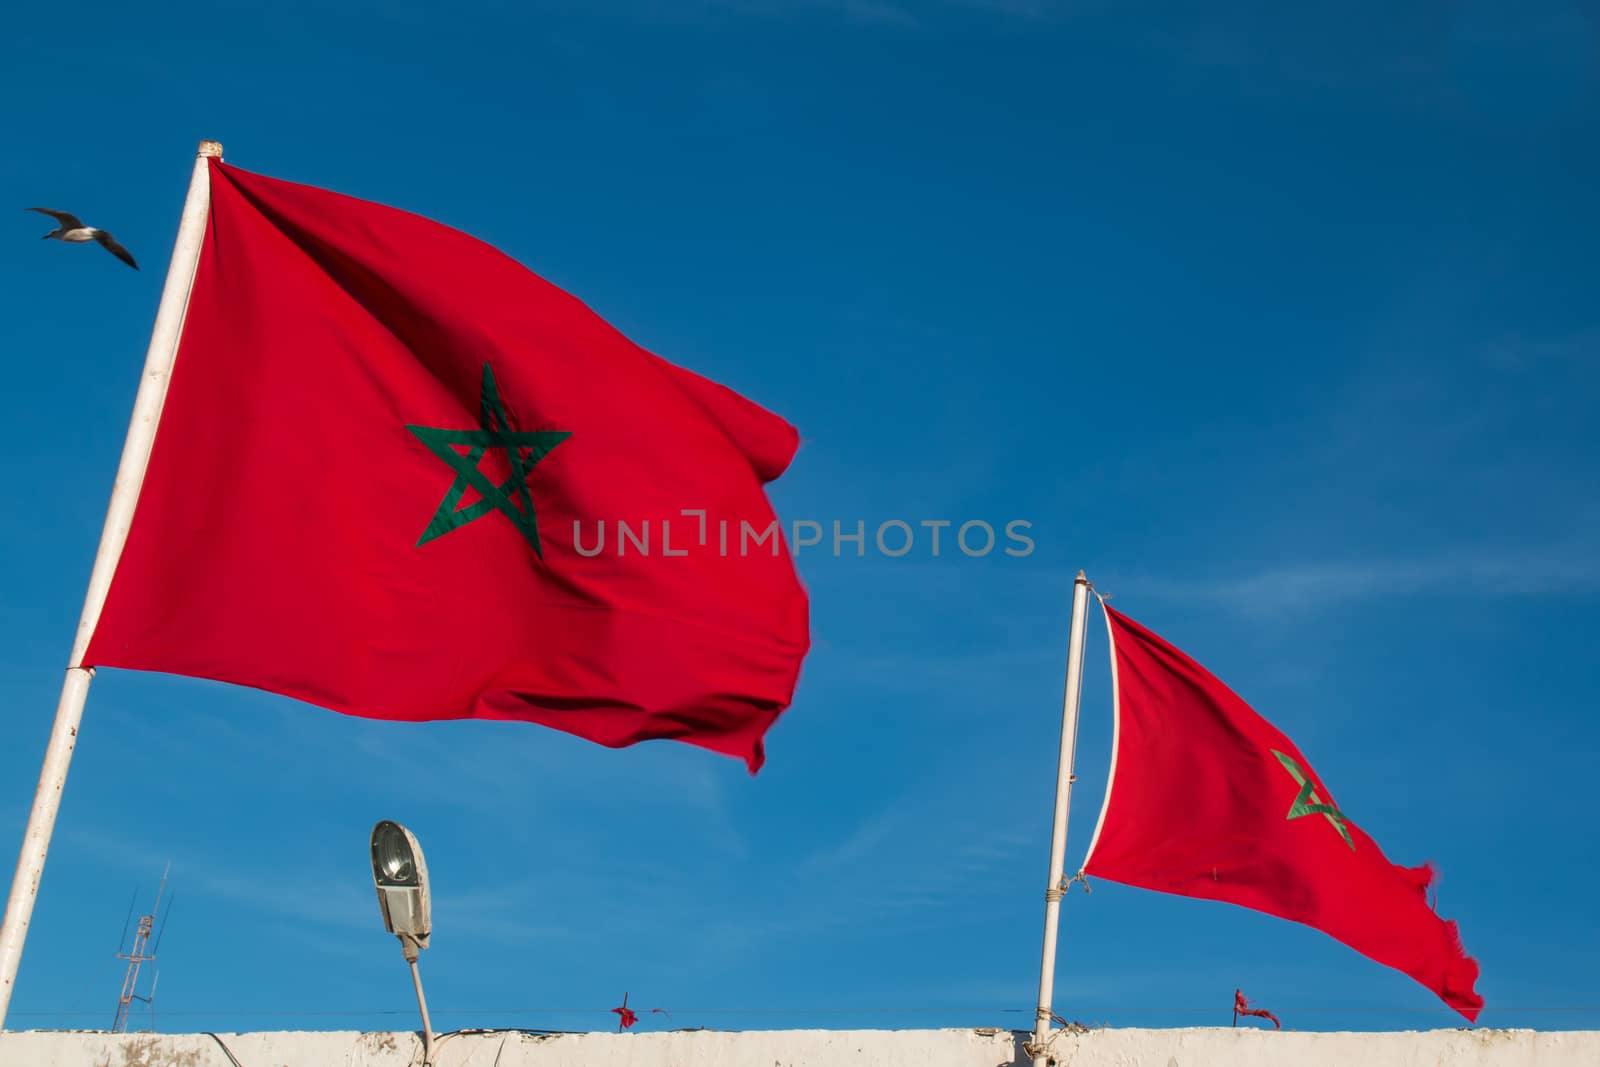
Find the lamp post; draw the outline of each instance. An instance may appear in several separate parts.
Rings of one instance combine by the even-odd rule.
[[[374,826],[370,840],[371,859],[375,886],[386,928],[399,939],[404,957],[409,965],[418,1000],[423,1027],[424,1067],[431,1067],[433,1038],[417,962],[420,950],[427,948],[431,929],[431,907],[426,866],[420,846],[412,832],[394,821],[382,820]]]

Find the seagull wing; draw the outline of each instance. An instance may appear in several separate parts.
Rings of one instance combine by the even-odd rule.
[[[66,212],[36,207],[25,209],[36,212],[52,217],[65,229],[73,229],[82,228],[83,224],[76,216]]]
[[[138,266],[131,254],[121,244],[117,242],[111,234],[103,230],[98,230],[95,234],[95,239],[100,245],[127,264],[137,270]]]

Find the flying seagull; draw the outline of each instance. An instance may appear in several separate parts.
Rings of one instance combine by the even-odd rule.
[[[131,267],[137,270],[138,266],[133,257],[108,231],[86,226],[75,216],[66,212],[34,207],[28,209],[54,218],[58,224],[58,229],[44,235],[43,239],[54,239],[66,242],[79,243],[93,240]]]

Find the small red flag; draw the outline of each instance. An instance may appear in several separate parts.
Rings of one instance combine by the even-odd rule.
[[[808,603],[763,486],[784,472],[799,445],[795,428],[742,396],[645,351],[575,299],[488,245],[426,218],[320,189],[263,177],[210,161],[211,211],[168,393],[129,534],[83,665],[161,671],[257,687],[349,714],[389,720],[480,718],[536,722],[613,748],[666,737],[762,764],[764,734],[790,702],[809,643]]]
[[[1239,1016],[1245,1016],[1265,1018],[1273,1023],[1274,1030],[1281,1029],[1280,1021],[1274,1013],[1265,1009],[1251,1008],[1249,1003],[1240,990],[1236,989],[1234,1007],[1235,1024]]]
[[[1295,744],[1195,661],[1131,619],[1103,605],[1111,638],[1116,725],[1111,780],[1084,871],[1109,880],[1157,891],[1236,904],[1316,928],[1374,960],[1411,976],[1472,1022],[1484,1004],[1474,990],[1479,965],[1464,954],[1455,924],[1439,918],[1425,899],[1432,871],[1389,863],[1376,844],[1340,807]]]

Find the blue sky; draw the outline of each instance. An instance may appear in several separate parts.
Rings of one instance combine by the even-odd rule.
[[[0,541],[0,848],[20,840],[197,140],[216,137],[237,166],[405,207],[485,238],[577,295],[649,348],[737,388],[795,422],[805,444],[772,495],[786,521],[1030,521],[1031,556],[800,554],[815,639],[795,704],[769,736],[767,767],[752,780],[739,762],[665,742],[617,752],[516,723],[385,725],[211,683],[110,671],[95,680],[9,1024],[109,1026],[122,969],[113,953],[132,891],[146,904],[169,858],[176,898],[160,959],[160,1029],[403,1028],[416,1025],[404,962],[378,917],[364,846],[373,821],[396,817],[420,834],[436,884],[435,939],[422,964],[437,1025],[610,1029],[625,990],[644,1028],[1028,1025],[1035,993],[1071,577],[1080,566],[1129,614],[1192,653],[1294,738],[1350,814],[1399,862],[1440,865],[1439,904],[1482,965],[1483,1026],[1600,1027],[1592,774],[1600,744],[1593,648],[1600,631],[1600,317],[1594,249],[1600,246],[1600,15],[1573,2],[1352,4],[1321,14],[1264,4],[849,0],[330,5],[290,1],[267,8],[70,4],[13,11],[0,44],[0,199],[15,207],[0,244],[5,372]],[[1297,1029],[1453,1027],[1462,1021],[1419,986],[1315,932],[1247,911],[1101,884],[1065,905],[1055,1010],[1091,1025],[1227,1024],[1235,987]],[[1093,618],[1068,861],[1081,859],[1098,811],[1111,743],[1105,637]],[[42,243],[34,204],[70,209],[116,232],[145,268],[136,274],[96,248]]]

